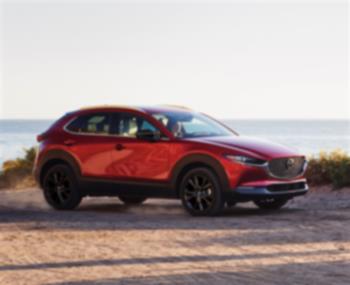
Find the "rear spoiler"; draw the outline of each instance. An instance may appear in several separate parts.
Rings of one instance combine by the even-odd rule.
[[[36,138],[37,142],[41,142],[45,140],[47,137],[47,132],[43,132],[45,133],[39,134]]]

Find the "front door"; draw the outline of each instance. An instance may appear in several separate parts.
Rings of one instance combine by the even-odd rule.
[[[122,112],[115,115],[112,123],[115,137],[115,149],[112,153],[112,162],[110,171],[113,177],[119,180],[145,181],[156,182],[160,182],[165,181],[168,176],[169,166],[169,152],[170,144],[168,140],[164,140],[150,141],[138,139],[135,134],[141,130],[159,131],[158,129],[150,123],[142,116],[138,114],[130,112]]]

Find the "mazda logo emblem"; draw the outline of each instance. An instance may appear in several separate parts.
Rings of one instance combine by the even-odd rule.
[[[291,158],[290,158],[286,160],[285,166],[287,170],[288,170],[294,166],[295,160]]]

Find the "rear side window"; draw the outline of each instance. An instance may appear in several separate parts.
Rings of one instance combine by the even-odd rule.
[[[98,134],[109,134],[110,132],[110,114],[100,113],[102,114],[92,114],[88,115],[80,116],[73,120],[66,128],[68,130],[75,133]]]

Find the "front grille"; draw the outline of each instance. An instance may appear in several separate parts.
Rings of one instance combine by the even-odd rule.
[[[294,178],[300,175],[303,171],[305,161],[305,157],[292,157],[288,158],[282,158],[274,159],[270,161],[268,166],[270,174],[274,177],[284,179],[289,179]]]
[[[298,182],[298,183],[280,184],[275,184],[267,186],[267,189],[272,192],[287,191],[296,190],[305,189],[306,183],[304,182]]]

